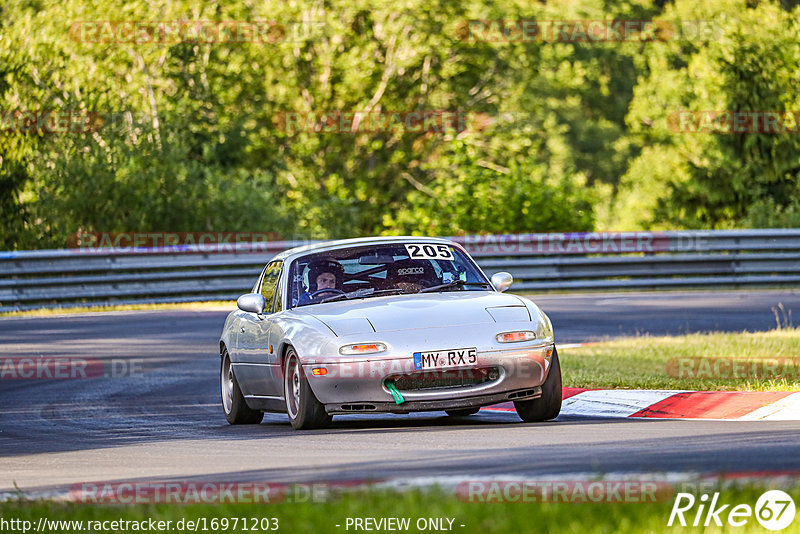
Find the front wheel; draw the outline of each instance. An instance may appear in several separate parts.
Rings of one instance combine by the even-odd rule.
[[[286,355],[286,361],[284,377],[284,392],[287,410],[292,427],[299,430],[304,429],[322,428],[328,426],[333,419],[325,410],[324,405],[317,400],[310,386],[294,349],[290,346]]]
[[[232,366],[228,352],[225,350],[222,355],[220,376],[222,404],[226,419],[231,424],[259,424],[263,418],[263,412],[249,408],[246,403],[233,372]]]
[[[538,398],[530,400],[516,401],[514,403],[516,410],[521,419],[526,422],[533,422],[544,421],[554,419],[559,415],[562,402],[562,387],[561,372],[557,352],[554,347],[550,368],[547,377],[542,387],[542,396]]]

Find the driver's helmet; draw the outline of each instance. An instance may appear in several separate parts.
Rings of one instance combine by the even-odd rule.
[[[332,273],[336,278],[336,288],[342,291],[344,279],[344,270],[340,263],[332,259],[324,259],[311,262],[308,267],[308,278],[309,292],[314,293],[317,289],[317,278],[320,274],[327,273]]]

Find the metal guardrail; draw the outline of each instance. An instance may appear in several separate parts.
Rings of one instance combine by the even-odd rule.
[[[452,239],[465,245],[487,274],[502,270],[510,272],[515,278],[514,291],[597,290],[800,286],[800,229],[589,233],[456,236]],[[210,245],[180,245],[157,248],[93,248],[8,252],[0,252],[0,311],[107,304],[118,304],[233,300],[250,289],[264,264],[276,253],[307,242],[270,242]]]

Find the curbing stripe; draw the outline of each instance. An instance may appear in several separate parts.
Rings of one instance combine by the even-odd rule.
[[[678,393],[635,413],[630,417],[665,418],[714,419],[738,419],[766,405],[771,404],[788,396],[790,392],[745,392],[731,391],[729,392],[694,392]]]
[[[740,420],[796,420],[800,419],[800,393],[794,393],[771,404],[762,407],[740,418]]]
[[[582,393],[588,391],[592,390],[585,388],[575,388],[563,387],[562,390],[562,400],[565,400]]]
[[[632,390],[593,390],[581,388],[563,388],[563,401],[561,414],[566,416],[695,419],[754,420],[800,420],[800,393],[771,391],[761,392],[717,391]],[[515,411],[512,401],[482,409],[486,411],[511,412]]]
[[[659,403],[675,395],[676,391],[646,390],[592,390],[581,393],[566,400],[562,405],[562,409],[566,415],[606,417],[629,417],[645,408]]]

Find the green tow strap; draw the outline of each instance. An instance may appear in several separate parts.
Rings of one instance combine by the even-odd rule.
[[[386,381],[385,384],[387,388],[395,400],[396,404],[401,404],[406,401],[401,394],[396,388],[392,381]]]

